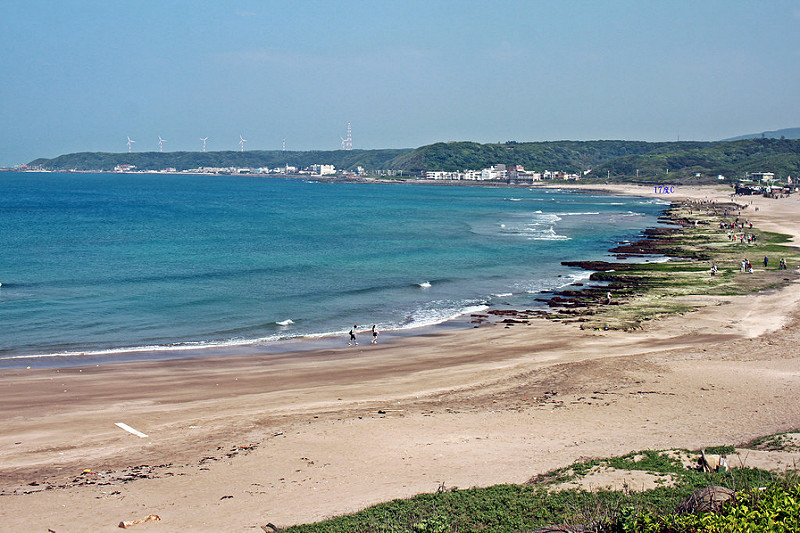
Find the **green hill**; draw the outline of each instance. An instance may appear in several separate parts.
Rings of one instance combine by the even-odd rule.
[[[419,175],[428,170],[456,171],[470,169],[477,170],[501,163],[508,165],[523,165],[527,170],[542,171],[546,170],[579,173],[592,169],[586,178],[592,180],[687,183],[715,182],[718,176],[739,177],[748,172],[773,172],[779,177],[800,175],[800,140],[760,138],[725,142],[680,142],[652,143],[640,141],[567,141],[489,144],[466,142],[437,143],[414,149],[311,151],[184,152],[110,153],[78,153],[62,155],[52,159],[38,159],[28,164],[50,170],[98,170],[109,171],[121,164],[135,165],[138,170],[163,170],[170,167],[181,170],[203,167],[273,168],[287,165],[302,168],[315,164],[330,164],[341,170],[354,170],[360,166],[371,172],[379,170],[402,170],[408,175]]]
[[[682,146],[678,149],[668,144],[659,146],[645,154],[617,158],[606,162],[596,170],[596,177],[600,178],[611,175],[613,179],[636,177],[638,169],[639,181],[671,181],[676,183],[713,181],[719,174],[732,178],[743,177],[745,173],[760,172],[774,172],[778,178],[800,174],[800,140],[765,139],[767,138],[715,143],[692,143],[696,146]]]
[[[387,162],[410,150],[406,149],[387,149],[381,150],[296,151],[258,151],[184,152],[144,152],[122,153],[83,152],[62,155],[51,159],[37,159],[29,163],[29,166],[37,166],[49,170],[94,170],[111,171],[118,165],[135,165],[137,170],[163,170],[171,167],[181,171],[201,167],[274,168],[288,165],[302,168],[317,164],[334,164],[337,169],[352,170],[359,166],[373,170],[387,168]]]
[[[522,165],[531,170],[562,170],[574,172],[587,169],[616,158],[631,155],[646,153],[654,146],[649,143],[637,141],[557,141],[553,142],[486,144],[470,142],[437,143],[419,148],[409,153],[401,155],[394,160],[395,164],[407,171],[439,170],[450,171],[485,168],[500,163],[511,165]]]

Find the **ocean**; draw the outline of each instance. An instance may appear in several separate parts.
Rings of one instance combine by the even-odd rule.
[[[527,309],[539,307],[538,294],[587,278],[590,273],[562,266],[561,260],[609,259],[608,249],[622,241],[635,239],[642,229],[655,226],[665,203],[657,200],[582,193],[568,190],[364,183],[327,183],[295,178],[134,174],[80,174],[0,172],[0,318],[0,368],[46,367],[191,355],[270,347],[293,339],[333,339],[345,346],[347,332],[354,325],[367,329],[375,323],[384,335],[407,333],[492,307]]]

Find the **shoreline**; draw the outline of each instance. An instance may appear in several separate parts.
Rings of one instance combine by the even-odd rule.
[[[341,348],[346,338],[346,332],[311,335],[265,341],[261,339],[243,340],[239,343],[205,343],[201,342],[159,346],[126,347],[102,349],[94,351],[45,354],[22,355],[0,359],[0,370],[31,369],[57,369],[143,362],[198,359],[208,357],[246,357],[252,355],[265,354],[276,355]],[[439,323],[411,328],[386,329],[380,331],[382,343],[391,342],[403,338],[432,333],[440,329],[450,329],[457,330],[469,327],[465,322],[470,312],[466,313]],[[359,337],[368,338],[370,334],[369,328],[358,332]]]
[[[507,327],[499,323],[455,331],[437,331],[376,346],[342,347],[303,352],[129,363],[65,369],[0,370],[5,396],[0,414],[5,430],[0,436],[0,489],[7,527],[110,530],[121,520],[158,512],[168,529],[244,530],[269,521],[283,526],[350,512],[378,502],[435,490],[440,483],[464,488],[506,482],[518,483],[583,456],[614,455],[644,448],[696,447],[743,442],[751,437],[800,427],[800,355],[790,348],[800,341],[800,285],[796,280],[786,287],[743,296],[708,296],[704,306],[689,317],[676,315],[648,323],[639,331],[585,331],[572,324],[537,321]],[[751,219],[800,240],[800,203],[797,196],[782,200],[753,199],[763,208]],[[118,473],[110,485],[89,484],[77,474],[86,469]],[[149,435],[142,439],[113,426],[121,421]],[[132,467],[147,465],[145,479],[132,475]],[[700,199],[712,191],[692,190]]]
[[[28,353],[19,355],[3,355],[0,359],[0,369],[45,368],[63,368],[134,362],[224,356],[242,357],[263,352],[275,354],[288,352],[318,350],[338,347],[346,337],[346,330],[281,336],[266,338],[209,340],[189,340],[164,344],[119,346],[88,348],[81,346],[65,351]],[[487,307],[484,311],[466,307],[460,314],[435,322],[381,329],[381,339],[385,340],[426,334],[443,329],[461,330],[470,327],[470,315],[496,309],[508,309],[510,304],[497,301],[498,294],[486,294],[480,303],[476,300],[474,305]],[[572,280],[565,274],[563,278],[549,280],[553,284],[539,292],[526,294],[531,301],[527,305],[538,310],[546,310],[548,306],[541,304],[541,297],[583,281],[590,276],[577,275]],[[570,268],[576,274],[584,271],[579,268]],[[642,228],[642,232],[656,225],[655,220],[653,225]],[[629,237],[638,239],[641,233]]]

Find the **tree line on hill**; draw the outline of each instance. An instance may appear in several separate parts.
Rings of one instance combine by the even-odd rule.
[[[406,176],[423,175],[425,171],[453,171],[485,168],[495,164],[522,165],[528,170],[539,171],[549,170],[580,173],[591,170],[584,180],[689,183],[715,182],[718,175],[734,178],[742,177],[749,172],[771,172],[780,178],[800,175],[800,140],[759,138],[725,142],[564,141],[540,142],[512,142],[489,144],[462,142],[437,143],[414,149],[353,150],[319,151],[171,152],[109,153],[87,152],[62,155],[52,159],[36,159],[28,165],[48,170],[111,171],[118,165],[135,165],[137,170],[185,170],[203,167],[270,168],[289,166],[303,168],[316,164],[334,165],[338,170],[349,171],[361,167],[370,172],[385,170],[403,171]]]

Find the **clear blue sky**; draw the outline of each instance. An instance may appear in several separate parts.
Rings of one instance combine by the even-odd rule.
[[[246,149],[280,149],[283,138],[289,150],[338,149],[350,120],[355,148],[415,147],[439,141],[472,140],[477,142],[612,139],[649,140],[710,140],[800,125],[800,3],[793,1],[446,1],[187,1],[114,0],[65,2],[0,0],[0,166],[78,151],[126,152],[126,135],[135,140],[134,151],[155,151],[159,134],[167,151],[201,149],[200,137],[208,136],[208,150],[236,150],[241,133],[248,141]]]

